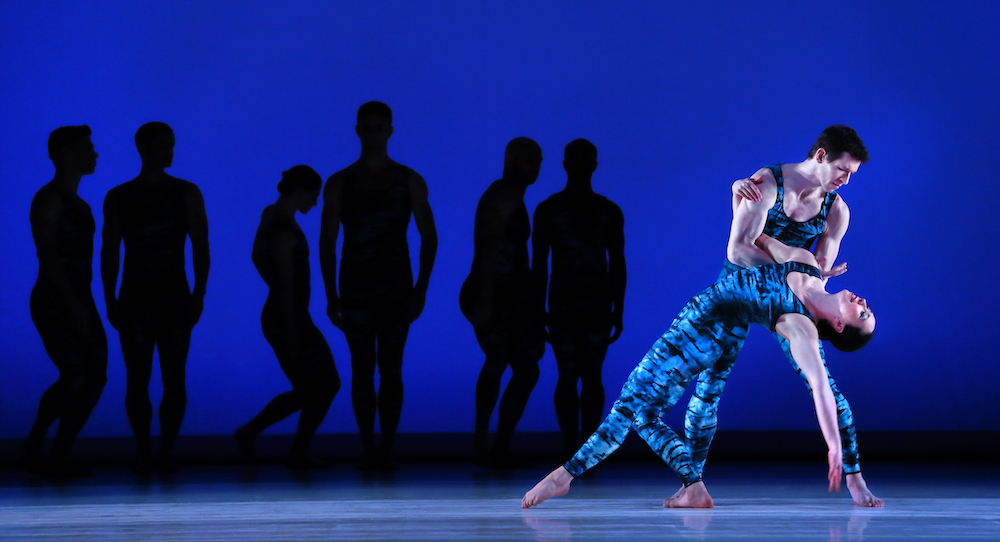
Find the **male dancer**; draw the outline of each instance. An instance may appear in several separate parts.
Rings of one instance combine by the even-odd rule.
[[[728,259],[719,278],[741,269],[774,262],[754,246],[754,241],[762,232],[790,246],[807,249],[815,242],[815,256],[823,271],[830,277],[846,272],[846,263],[832,267],[849,221],[849,209],[837,192],[868,158],[868,152],[854,130],[844,125],[831,125],[823,131],[810,150],[805,161],[795,164],[772,165],[758,170],[749,182],[735,182],[733,204],[734,214],[727,251]],[[718,402],[729,374],[746,337],[747,326],[736,326],[734,341],[715,364],[700,375],[685,417],[685,433],[691,448],[696,470],[701,474],[717,424]],[[853,416],[849,405],[830,376],[829,381],[837,406],[838,420],[844,454],[843,461],[847,484],[855,504],[859,506],[884,506],[884,501],[871,494],[861,473]],[[805,381],[804,375],[792,357],[788,341],[776,334],[776,338],[793,366]],[[824,367],[823,347],[820,343],[819,351]],[[811,390],[813,385],[806,380],[806,384]]]
[[[55,176],[36,193],[30,208],[30,224],[39,262],[38,278],[30,296],[30,312],[45,349],[59,371],[59,379],[43,393],[36,418],[24,445],[24,459],[27,470],[34,473],[46,473],[57,478],[86,474],[67,465],[66,460],[70,447],[98,402],[105,385],[108,353],[106,334],[91,292],[93,247],[95,225],[90,206],[76,193],[82,177],[95,171],[98,154],[94,150],[89,125],[57,127],[49,136],[48,151],[55,168]],[[42,460],[42,449],[47,432],[56,418],[60,420],[47,467]]]
[[[531,232],[528,212],[523,200],[527,188],[537,180],[542,160],[541,149],[534,140],[519,136],[506,145],[502,178],[491,184],[480,199],[475,216],[474,235],[474,256],[470,273],[462,287],[459,301],[463,314],[473,326],[478,341],[486,357],[476,388],[474,452],[476,462],[483,465],[504,467],[511,464],[508,448],[513,433],[539,376],[538,363],[544,352],[544,334],[537,312],[539,307],[532,290],[527,243]],[[501,377],[509,365],[513,371],[500,404],[497,431],[491,455],[487,445],[489,424],[500,393]]]
[[[150,438],[152,407],[148,392],[154,349],[158,351],[163,390],[159,411],[160,433],[160,451],[156,466],[164,473],[175,470],[171,457],[172,448],[180,429],[187,403],[185,368],[192,330],[201,317],[209,271],[208,223],[201,191],[193,183],[173,177],[164,171],[172,165],[175,138],[172,130],[166,123],[150,122],[141,126],[135,134],[135,142],[143,166],[137,177],[110,190],[105,199],[101,270],[109,323],[119,331],[127,378],[126,413],[137,444],[139,456],[138,471],[148,471],[154,467]],[[185,269],[185,242],[190,236],[195,284],[191,291]],[[116,298],[120,249],[123,240],[125,248],[121,288]]]
[[[545,295],[548,288],[548,339],[556,358],[559,374],[554,397],[556,415],[562,434],[566,453],[571,454],[581,445],[579,434],[589,435],[595,431],[604,413],[605,392],[601,379],[601,369],[609,345],[618,339],[623,330],[623,308],[626,280],[626,267],[624,253],[624,216],[616,204],[593,191],[591,181],[598,164],[596,147],[586,139],[576,139],[565,147],[563,165],[568,177],[565,189],[549,197],[537,207],[533,219],[532,264],[539,314],[545,315]],[[550,248],[552,255],[552,276],[549,290],[548,263]]]
[[[841,443],[837,430],[835,401],[818,347],[820,337],[829,341],[838,349],[852,352],[866,344],[874,331],[875,319],[865,300],[846,290],[833,294],[825,292],[825,278],[812,254],[805,250],[784,245],[763,234],[757,241],[760,249],[781,265],[767,265],[739,271],[723,278],[691,299],[664,334],[656,342],[629,377],[615,406],[599,428],[569,462],[553,471],[522,498],[522,508],[534,507],[549,498],[567,493],[572,480],[614,452],[632,427],[674,469],[684,483],[684,490],[665,500],[662,506],[672,508],[712,508],[714,503],[691,456],[688,446],[662,421],[661,416],[675,404],[696,374],[712,366],[740,334],[736,329],[754,323],[771,329],[787,340],[793,357],[812,389],[817,418],[828,448],[828,489],[839,491],[843,469]]]
[[[333,324],[343,330],[351,353],[352,375],[352,402],[363,448],[362,471],[380,468],[393,471],[392,449],[401,414],[403,399],[402,365],[405,343],[410,325],[422,312],[437,249],[437,236],[425,181],[417,172],[392,160],[387,154],[387,143],[393,132],[391,110],[386,104],[372,100],[358,109],[356,131],[361,143],[361,155],[356,162],[329,177],[324,191],[319,247],[320,263],[327,296],[327,313]],[[414,285],[406,233],[412,216],[420,237],[418,281]],[[344,230],[338,294],[336,248],[341,222]],[[376,449],[374,435],[376,412],[380,421],[381,447]],[[373,377],[377,367],[381,383],[376,393]]]

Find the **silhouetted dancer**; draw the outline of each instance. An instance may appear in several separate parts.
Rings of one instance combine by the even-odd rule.
[[[623,309],[626,281],[626,267],[624,253],[624,217],[618,205],[593,191],[591,181],[598,164],[596,147],[586,139],[576,139],[565,147],[563,165],[568,177],[565,189],[549,197],[536,208],[533,220],[532,246],[533,250],[532,270],[536,286],[540,314],[545,314],[545,294],[548,289],[548,339],[556,358],[559,374],[554,397],[556,415],[562,434],[566,453],[572,455],[582,443],[580,435],[591,435],[604,417],[605,392],[602,382],[602,366],[609,345],[618,339],[623,330]],[[550,248],[552,260],[551,284],[548,275],[548,263]]]
[[[91,128],[84,125],[59,127],[49,135],[48,153],[55,167],[55,176],[37,192],[31,203],[30,223],[39,263],[39,273],[30,297],[30,313],[46,351],[59,371],[59,379],[42,394],[35,421],[24,445],[24,462],[29,471],[59,477],[71,477],[87,474],[66,464],[69,449],[99,400],[105,385],[108,354],[106,334],[91,291],[95,223],[90,206],[76,193],[82,177],[95,171],[97,155],[90,138]],[[58,417],[59,422],[47,467],[43,459],[43,445],[48,430]]]
[[[387,154],[387,143],[393,132],[391,110],[386,104],[373,101],[364,104],[358,109],[356,131],[361,143],[361,155],[357,161],[330,177],[324,190],[320,244],[320,262],[328,301],[327,312],[333,324],[344,331],[351,355],[352,373],[352,402],[363,448],[362,469],[393,469],[392,449],[401,414],[403,399],[402,365],[405,343],[410,325],[422,312],[437,248],[437,236],[425,181],[417,172],[392,160]],[[420,236],[419,269],[416,285],[413,281],[407,236],[411,214]],[[338,292],[336,247],[341,224],[344,230]],[[380,421],[381,445],[376,448],[374,434],[376,412]],[[377,393],[373,377],[378,368],[380,383]]]
[[[305,468],[325,465],[307,456],[306,452],[310,441],[322,422],[341,384],[328,343],[309,315],[310,287],[309,247],[305,234],[295,220],[295,211],[305,214],[317,204],[322,182],[318,173],[308,166],[297,165],[284,172],[278,187],[279,197],[275,203],[265,208],[255,238],[252,256],[254,265],[270,290],[260,318],[264,336],[273,349],[283,371],[292,385],[292,389],[273,398],[258,415],[236,431],[237,442],[244,459],[255,459],[255,438],[268,427],[301,410],[299,422],[287,464],[293,468]]]
[[[544,337],[531,284],[527,241],[531,231],[528,213],[523,200],[527,188],[537,180],[542,160],[541,148],[530,138],[518,137],[509,142],[506,148],[502,178],[492,183],[480,199],[475,216],[474,239],[474,257],[470,274],[462,286],[460,304],[463,314],[472,324],[486,359],[477,383],[474,446],[475,461],[482,465],[509,466],[512,461],[507,448],[539,376],[538,363],[544,352]],[[489,423],[500,393],[501,378],[508,365],[513,373],[500,401],[498,426],[491,454],[488,446]]]
[[[175,140],[172,129],[165,123],[151,122],[141,126],[134,136],[143,168],[137,177],[110,190],[105,200],[101,270],[109,321],[119,332],[127,377],[126,412],[138,446],[140,472],[154,467],[150,441],[152,407],[148,392],[154,349],[158,350],[163,392],[159,408],[160,450],[157,467],[166,473],[175,470],[170,456],[186,410],[185,368],[192,329],[201,317],[209,270],[208,224],[201,192],[194,184],[168,175],[164,170],[172,165]],[[195,285],[190,291],[185,269],[185,242],[189,236],[191,241]],[[116,297],[121,242],[125,245],[121,288]]]

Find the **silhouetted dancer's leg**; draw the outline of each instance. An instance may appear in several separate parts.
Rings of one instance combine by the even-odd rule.
[[[512,375],[502,396],[499,407],[499,416],[494,447],[494,453],[501,459],[509,453],[509,445],[514,431],[526,407],[530,394],[537,383],[540,373],[537,359],[522,353],[516,359],[512,359],[510,364]]]
[[[580,408],[581,435],[590,435],[596,430],[603,418],[605,411],[605,401],[606,395],[602,380],[602,369],[604,358],[604,351],[598,360],[595,356],[585,362],[583,366],[579,371],[581,381]]]
[[[153,460],[150,442],[150,435],[153,411],[148,391],[152,371],[153,355],[155,347],[154,337],[149,332],[137,332],[132,330],[122,329],[120,335],[124,363],[126,368],[126,393],[125,398],[126,414],[137,445],[139,460],[138,468],[143,470],[152,468]]]
[[[580,404],[580,397],[578,391],[578,385],[580,374],[574,359],[575,349],[568,349],[570,352],[561,352],[554,343],[553,348],[557,360],[558,376],[554,396],[554,401],[556,417],[563,439],[564,451],[570,455],[578,449],[581,443],[579,430],[581,417]]]
[[[380,323],[377,341],[377,351],[379,378],[379,383],[377,404],[381,438],[379,453],[385,467],[392,467],[392,451],[402,411],[404,392],[402,373],[403,355],[410,325],[404,321]]]
[[[557,419],[562,433],[565,451],[571,455],[581,445],[580,435],[587,437],[595,431],[604,417],[605,392],[602,382],[602,366],[607,350],[611,327],[609,323],[607,309],[602,312],[588,311],[588,306],[576,300],[571,311],[551,311],[550,338],[559,373],[554,400]]]
[[[484,456],[488,453],[488,440],[490,420],[500,395],[501,378],[508,365],[509,359],[508,353],[495,351],[488,354],[478,379],[476,387],[474,441],[475,452],[478,460],[485,460]]]
[[[37,416],[24,445],[25,460],[30,471],[40,473],[42,466],[41,457],[44,440],[49,429],[58,417],[59,421],[50,456],[52,475],[60,474],[71,446],[99,400],[106,383],[107,357],[107,341],[100,318],[95,307],[91,308],[90,329],[81,333],[75,332],[66,318],[62,308],[54,304],[47,304],[33,293],[31,306],[33,321],[38,329],[46,351],[59,371],[59,379],[44,392],[39,404]]]
[[[374,326],[367,321],[366,315],[353,312],[345,312],[345,335],[351,355],[352,376],[351,395],[353,409],[360,436],[364,458],[363,467],[374,466],[376,451],[374,436],[374,429],[378,403],[374,380],[377,363],[376,350],[376,335]]]
[[[191,329],[174,329],[159,333],[157,344],[159,355],[163,393],[158,412],[160,427],[160,452],[158,460],[162,469],[172,470],[172,451],[186,411],[187,402],[186,383],[186,364],[190,342]]]

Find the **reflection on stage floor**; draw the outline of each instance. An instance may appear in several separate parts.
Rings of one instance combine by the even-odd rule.
[[[125,468],[98,468],[90,478],[58,484],[14,470],[0,471],[0,539],[7,542],[49,540],[192,540],[227,541],[438,540],[637,541],[674,539],[697,540],[1000,540],[1000,465],[877,464],[866,467],[869,486],[888,503],[884,509],[854,508],[845,487],[839,495],[826,493],[825,465],[737,463],[711,465],[705,479],[717,505],[712,510],[664,510],[660,503],[679,486],[667,468],[655,463],[610,461],[575,481],[568,496],[555,498],[530,511],[519,509],[520,496],[550,469],[539,467],[498,473],[463,464],[410,463],[391,474],[368,475],[357,471],[351,463],[299,475],[280,466],[185,466],[173,476],[138,477]]]

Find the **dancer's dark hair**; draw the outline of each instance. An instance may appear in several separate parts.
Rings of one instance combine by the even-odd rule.
[[[91,136],[92,132],[88,125],[81,125],[77,126],[64,126],[57,128],[50,133],[48,140],[48,155],[55,165],[60,151],[63,147],[70,146],[78,140],[82,138]]]
[[[321,177],[314,169],[307,165],[296,165],[283,172],[281,181],[277,185],[278,192],[282,195],[290,195],[297,190],[314,191],[320,191],[322,183]]]
[[[388,105],[382,102],[376,101],[369,101],[360,106],[357,113],[357,121],[360,122],[362,118],[373,116],[379,116],[384,117],[389,120],[390,124],[392,120],[392,112]]]
[[[161,133],[169,133],[172,137],[174,133],[172,129],[167,123],[153,121],[144,124],[136,131],[134,138],[137,148],[145,146],[152,142],[155,137]]]
[[[840,124],[835,124],[824,129],[812,147],[807,157],[812,158],[819,149],[823,148],[826,152],[829,160],[838,160],[845,152],[862,163],[867,163],[869,159],[868,152],[861,139],[853,128]]]
[[[838,350],[844,352],[852,352],[858,350],[867,344],[871,339],[874,332],[868,333],[864,333],[859,327],[847,324],[841,333],[837,333],[834,327],[827,320],[819,320],[816,324],[820,339],[828,341]]]

